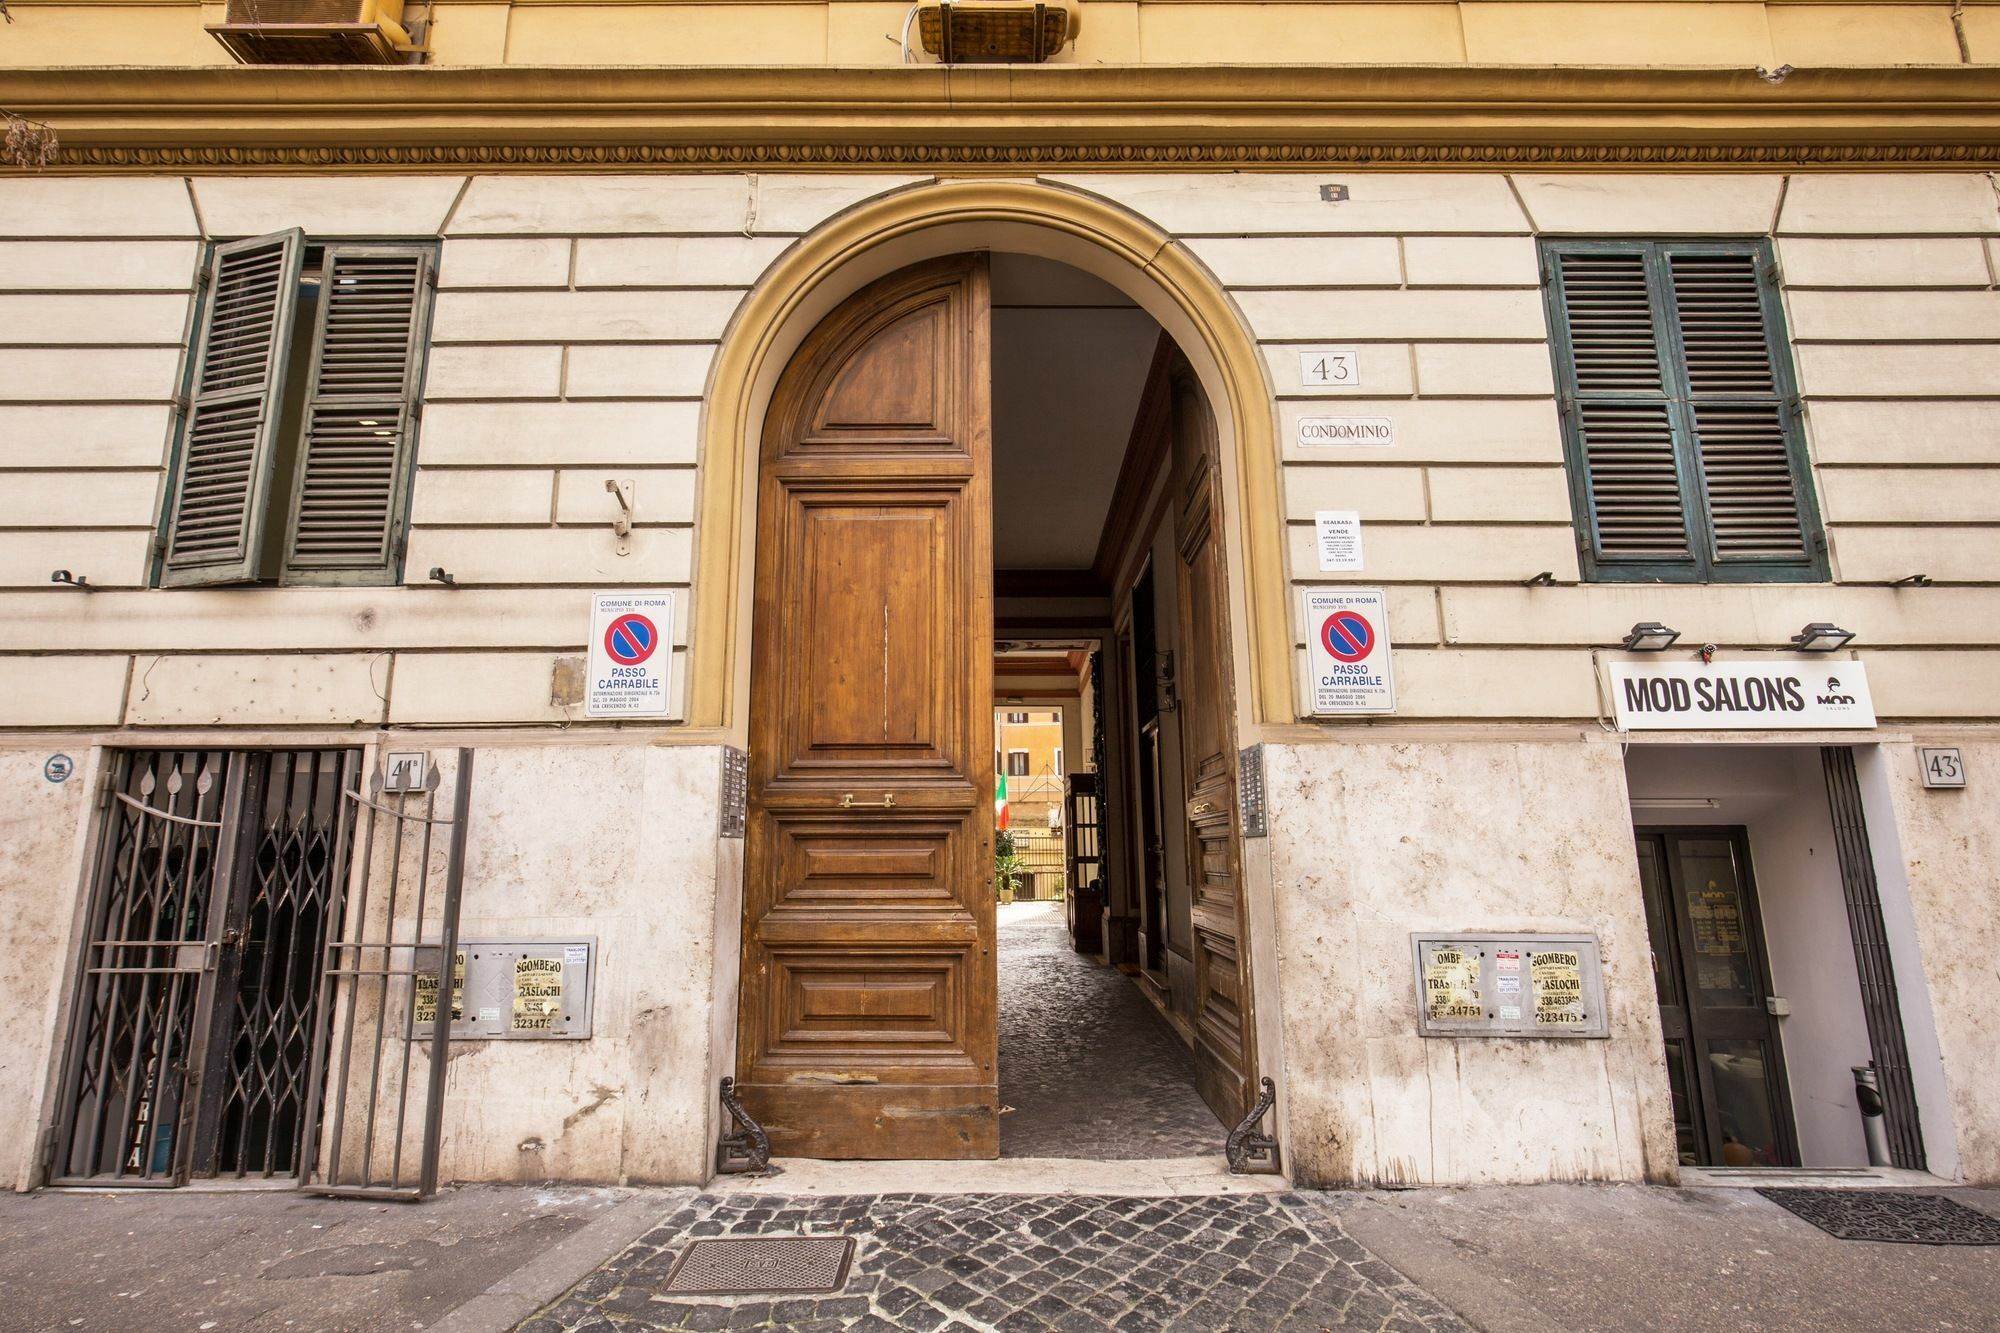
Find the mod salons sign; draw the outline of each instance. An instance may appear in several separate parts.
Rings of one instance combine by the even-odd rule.
[[[1768,730],[1871,728],[1876,722],[1864,666],[1855,660],[1787,662],[1616,662],[1609,664],[1615,714],[1619,729]]]

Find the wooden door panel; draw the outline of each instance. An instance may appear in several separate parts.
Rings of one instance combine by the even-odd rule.
[[[963,488],[895,496],[783,485],[788,523],[780,568],[796,570],[795,632],[783,663],[784,729],[772,754],[772,778],[802,777],[815,770],[825,777],[873,778],[872,769],[907,778],[915,764],[948,776],[963,774],[965,735],[956,720],[964,711],[964,683],[908,668],[913,663],[945,663],[954,659],[954,637],[966,631],[965,616],[953,604],[953,593],[966,582],[964,524],[968,516]]]
[[[846,345],[834,351],[800,389],[799,419],[791,423],[782,447],[791,457],[827,451],[876,451],[966,454],[965,420],[985,397],[986,366],[966,367],[962,349],[975,339],[985,341],[984,312],[975,312],[952,291],[933,289],[900,293],[851,322]]]
[[[1198,1003],[1195,1016],[1198,1091],[1214,1106],[1218,1098],[1228,1099],[1231,1112],[1240,1086],[1248,1084],[1247,1052],[1242,1036],[1248,1021],[1244,996],[1245,973],[1233,922],[1227,930],[1215,930],[1198,917],[1192,930]]]
[[[970,928],[977,918],[963,896],[968,886],[962,820],[927,822],[877,820],[859,829],[849,819],[774,817],[770,830],[777,847],[778,869],[768,910],[822,912],[837,908],[850,912],[888,911],[899,914],[918,909],[961,916]]]
[[[989,298],[984,259],[967,257],[892,274],[839,307],[804,343],[775,389],[760,468],[743,957],[738,1039],[739,1096],[782,1155],[883,1158],[996,1156],[998,1147],[994,902],[990,882],[992,776],[986,764],[991,661]]]
[[[792,1055],[833,1047],[848,1055],[871,1053],[902,1061],[921,1059],[946,1063],[961,1071],[973,1062],[964,1042],[968,1028],[966,951],[881,951],[781,949],[772,952],[777,983],[768,1056],[776,1064]]]
[[[951,442],[946,428],[952,405],[948,350],[951,328],[945,301],[932,301],[902,315],[889,327],[873,334],[866,349],[843,366],[822,402],[806,443],[836,443],[842,435],[917,432],[923,440],[943,444]]]
[[[1170,445],[1176,498],[1175,535],[1179,556],[1180,714],[1185,792],[1183,807],[1192,904],[1195,974],[1194,1018],[1197,1088],[1219,1117],[1234,1125],[1254,1101],[1255,1060],[1240,873],[1232,674],[1230,664],[1218,446],[1213,418],[1190,371],[1182,364],[1174,369],[1171,387]]]

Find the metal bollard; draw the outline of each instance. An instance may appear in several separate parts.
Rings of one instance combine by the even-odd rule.
[[[1871,1166],[1891,1166],[1892,1162],[1886,1134],[1883,1100],[1879,1088],[1876,1073],[1871,1065],[1852,1067],[1857,1103],[1860,1109],[1869,1162]]]

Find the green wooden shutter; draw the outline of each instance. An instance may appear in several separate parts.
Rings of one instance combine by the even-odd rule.
[[[1566,251],[1556,254],[1559,351],[1564,410],[1575,447],[1579,522],[1585,525],[1587,563],[1695,566],[1669,389],[1644,246]]]
[[[325,253],[321,299],[305,416],[305,441],[292,496],[292,519],[282,578],[285,583],[387,583],[398,578],[431,290],[431,255],[427,249],[329,244]]]
[[[1687,251],[1668,246],[1666,258],[1687,383],[1696,458],[1703,483],[1711,557],[1719,567],[1734,563],[1805,564],[1811,560],[1793,444],[1789,403],[1776,372],[1776,350],[1765,315],[1765,290],[1757,255],[1746,252]]]
[[[1814,513],[1766,245],[1760,242],[1561,241],[1548,243],[1548,292],[1559,392],[1570,456],[1571,479],[1586,575],[1594,578],[1740,581],[1823,577]]]
[[[257,577],[288,352],[304,245],[303,233],[296,230],[216,246],[211,257],[206,293],[193,360],[187,418],[169,504],[160,586],[200,586],[248,581]]]

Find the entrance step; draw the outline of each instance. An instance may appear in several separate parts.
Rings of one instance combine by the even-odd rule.
[[[1290,1188],[1280,1176],[1231,1176],[1222,1156],[1135,1160],[1086,1160],[1059,1158],[1007,1158],[979,1161],[828,1161],[804,1159],[776,1159],[780,1173],[772,1176],[719,1176],[708,1188],[718,1194],[834,1195],[919,1193],[935,1194],[1084,1194],[1129,1197],[1186,1197],[1233,1194],[1276,1194]]]
[[[1708,1168],[1682,1167],[1681,1182],[1684,1187],[1712,1187],[1753,1188],[1761,1186],[1778,1186],[1804,1188],[1869,1189],[1949,1188],[1954,1183],[1924,1171],[1886,1167],[1876,1168]]]

